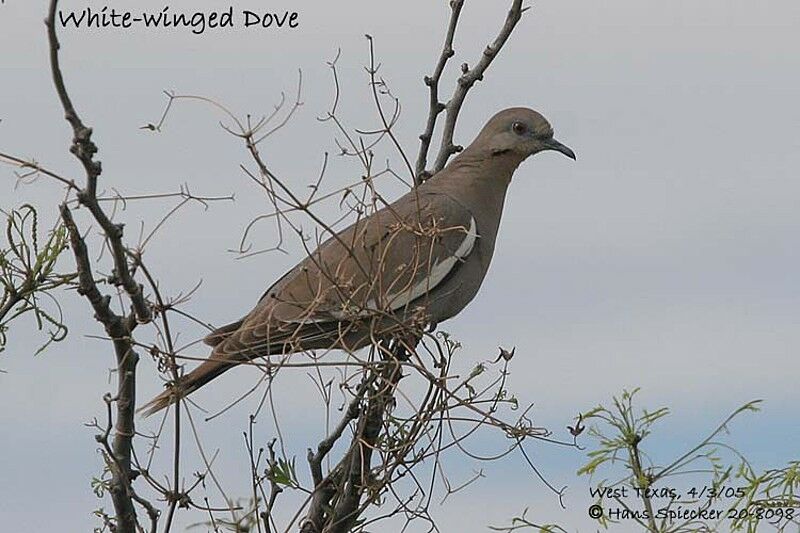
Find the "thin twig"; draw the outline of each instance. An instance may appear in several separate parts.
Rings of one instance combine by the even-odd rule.
[[[424,78],[424,82],[429,89],[430,95],[428,116],[424,132],[420,136],[420,148],[415,167],[415,184],[419,185],[431,175],[426,169],[428,154],[438,116],[447,107],[439,99],[439,82],[449,59],[455,55],[453,43],[461,11],[465,0],[451,0],[450,4],[451,12],[443,48],[435,66],[433,74]]]
[[[445,106],[446,114],[440,147],[431,174],[441,171],[451,156],[461,151],[462,147],[453,144],[453,136],[460,111],[467,95],[476,82],[482,80],[486,71],[507,41],[525,10],[522,6],[522,0],[513,0],[505,21],[498,35],[492,43],[486,47],[478,62],[470,69],[465,62],[462,66],[462,76],[458,79],[457,86],[451,98]]]

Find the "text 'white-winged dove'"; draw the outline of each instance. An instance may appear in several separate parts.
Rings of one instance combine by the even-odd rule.
[[[357,221],[325,242],[270,287],[257,304],[244,318],[214,331],[204,341],[214,347],[209,359],[178,381],[181,397],[189,394],[236,365],[261,357],[312,350],[342,349],[352,351],[409,330],[414,325],[437,324],[458,314],[476,295],[487,272],[493,254],[506,192],[514,172],[524,159],[541,151],[555,150],[575,160],[575,152],[554,139],[552,126],[538,113],[526,108],[507,108],[489,120],[474,141],[438,173],[391,204]],[[170,388],[140,409],[148,416],[175,402],[175,392]]]

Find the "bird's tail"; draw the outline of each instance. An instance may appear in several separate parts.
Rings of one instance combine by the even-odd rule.
[[[184,398],[196,390],[234,366],[229,362],[216,359],[209,359],[188,374],[180,378],[176,385],[170,387],[166,390],[138,409],[138,411],[142,416],[147,417],[164,409],[177,402],[178,398]]]
[[[164,409],[177,402],[178,397],[184,398],[235,365],[215,356],[213,351],[211,357],[188,374],[179,378],[176,386],[171,386],[166,390],[141,407],[137,410],[142,416],[147,417]],[[210,346],[215,347],[220,344],[239,328],[245,319],[241,319],[216,329],[203,339],[204,343]]]
[[[203,341],[206,345],[214,347],[221,343],[242,326],[245,319],[244,318],[235,322],[228,324],[216,329],[204,338]]]

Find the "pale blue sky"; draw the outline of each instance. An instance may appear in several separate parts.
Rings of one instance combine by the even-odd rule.
[[[456,138],[466,144],[491,113],[514,104],[534,107],[552,121],[558,138],[576,150],[578,162],[545,153],[523,164],[512,183],[494,262],[481,293],[463,314],[443,326],[464,343],[462,369],[495,355],[498,344],[518,347],[510,386],[522,401],[535,402],[535,420],[562,435],[569,418],[628,387],[641,386],[647,407],[672,406],[675,413],[657,437],[656,456],[667,459],[748,399],[765,398],[765,411],[733,426],[732,439],[765,468],[798,458],[796,413],[800,339],[800,209],[800,127],[800,54],[800,4],[792,1],[690,0],[537,1],[481,84],[469,95]],[[294,92],[298,67],[304,71],[304,104],[293,121],[262,148],[276,171],[301,187],[316,177],[325,150],[336,152],[331,126],[317,122],[333,97],[326,62],[341,48],[342,112],[352,126],[368,129],[377,125],[363,67],[368,56],[364,33],[374,34],[382,73],[405,109],[396,132],[409,153],[415,154],[428,100],[421,78],[430,71],[440,48],[447,2],[350,0],[324,4],[307,1],[268,3],[300,11],[300,28],[291,32],[227,31],[196,36],[184,31],[62,31],[63,65],[72,95],[86,122],[94,126],[105,171],[101,184],[133,193],[177,190],[181,182],[206,195],[237,193],[237,203],[187,209],[153,243],[148,255],[163,285],[175,293],[205,281],[188,309],[218,324],[237,317],[303,252],[293,243],[290,255],[273,254],[237,262],[230,252],[247,222],[266,207],[237,165],[247,159],[241,145],[218,128],[218,114],[188,102],[176,108],[162,135],[138,129],[159,117],[165,89],[217,98],[238,113],[268,113],[282,91]],[[101,465],[92,433],[81,424],[102,413],[101,395],[109,389],[110,354],[105,343],[86,337],[101,333],[84,304],[71,294],[64,300],[72,337],[34,359],[40,338],[28,324],[16,325],[0,364],[0,425],[0,521],[33,531],[88,531],[96,523],[89,513],[99,505],[88,484]],[[0,150],[31,157],[76,178],[80,169],[66,151],[70,133],[54,95],[47,68],[43,0],[8,0],[0,8]],[[584,457],[573,450],[534,446],[534,458],[555,486],[569,485],[566,512],[517,457],[484,469],[488,477],[434,510],[443,531],[484,531],[530,505],[537,520],[559,522],[576,531],[595,531],[586,513],[588,483],[573,476]],[[306,447],[320,437],[322,421],[302,416],[319,405],[308,380],[300,374],[278,384],[283,427],[300,465]],[[240,431],[251,403],[202,427],[206,447],[223,449],[219,467],[233,494],[249,491]],[[467,2],[453,63],[473,62],[505,16],[506,2]],[[0,168],[0,209],[30,201],[46,209],[57,204],[61,191],[47,180],[15,189],[11,168]],[[196,398],[213,410],[257,379],[245,369],[228,374]],[[140,220],[164,213],[168,204],[137,204],[119,216],[134,236]],[[331,189],[360,175],[355,162],[334,158],[327,174]],[[139,391],[143,399],[161,389],[151,362],[144,357]],[[451,474],[455,485],[481,467],[453,456]],[[119,1],[107,4],[161,10],[164,1]],[[274,230],[266,224],[254,236],[264,246],[274,243]],[[237,0],[237,9],[263,9],[262,2]],[[502,447],[506,443],[497,435],[476,445]],[[63,2],[63,7],[103,6],[103,2]],[[400,161],[387,146],[376,160]],[[266,441],[273,431],[266,419],[259,431]],[[202,333],[196,327],[184,327],[184,339]],[[219,5],[206,0],[191,3],[192,9]],[[446,95],[454,78],[452,71],[443,86]],[[401,188],[389,185],[386,195],[396,196]],[[42,506],[43,486],[52,497]]]

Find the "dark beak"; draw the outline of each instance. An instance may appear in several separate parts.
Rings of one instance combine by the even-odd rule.
[[[572,149],[554,139],[555,138],[551,138],[544,141],[545,146],[546,146],[545,150],[552,150],[557,151],[570,158],[576,161],[576,155]]]

